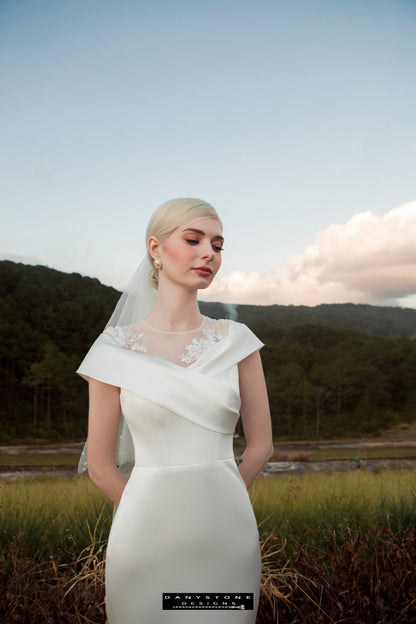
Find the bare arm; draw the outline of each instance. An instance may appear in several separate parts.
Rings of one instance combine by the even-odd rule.
[[[241,417],[247,446],[242,456],[242,461],[239,466],[240,473],[248,488],[273,453],[272,430],[267,390],[259,351],[256,351],[239,363],[239,377],[241,401]]]
[[[89,411],[88,434],[87,456],[89,477],[117,506],[127,481],[115,464],[115,457],[117,448],[118,432],[121,411],[120,404],[120,388],[89,378]]]

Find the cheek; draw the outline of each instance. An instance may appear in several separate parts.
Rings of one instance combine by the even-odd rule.
[[[214,259],[216,271],[218,271],[220,267],[222,262],[222,258],[221,254],[219,254],[215,256],[215,261]]]
[[[170,245],[166,245],[164,250],[166,255],[173,261],[181,261],[186,260],[194,255],[194,249],[190,246],[183,245],[179,244],[174,244]]]

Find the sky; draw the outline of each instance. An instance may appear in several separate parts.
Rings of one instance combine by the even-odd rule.
[[[315,305],[347,302],[416,307],[416,64],[416,0],[209,0],[134,0],[0,0],[0,211],[0,259],[45,265],[67,272],[79,272],[122,290],[145,253],[144,231],[154,208],[168,199],[185,196],[203,198],[215,206],[224,224],[223,264],[216,280],[201,298],[234,303]]]

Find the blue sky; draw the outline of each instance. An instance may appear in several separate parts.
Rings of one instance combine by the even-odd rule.
[[[415,119],[416,3],[402,0],[216,1],[101,1],[1,0],[0,5],[0,61],[3,89],[0,97],[1,133],[1,212],[0,257],[41,264],[96,277],[121,289],[144,254],[144,229],[153,210],[165,200],[180,196],[198,196],[214,204],[223,219],[226,242],[220,278],[207,297],[243,303],[315,303],[349,301],[416,306],[416,259],[411,240],[416,241],[416,126]]]

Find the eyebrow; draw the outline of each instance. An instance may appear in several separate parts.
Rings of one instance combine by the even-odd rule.
[[[205,235],[205,232],[202,231],[198,229],[192,228],[188,228],[182,231],[184,232],[188,232],[190,231],[201,235]],[[214,236],[212,240],[219,240],[224,241],[224,238],[220,235],[216,235],[218,236]]]

